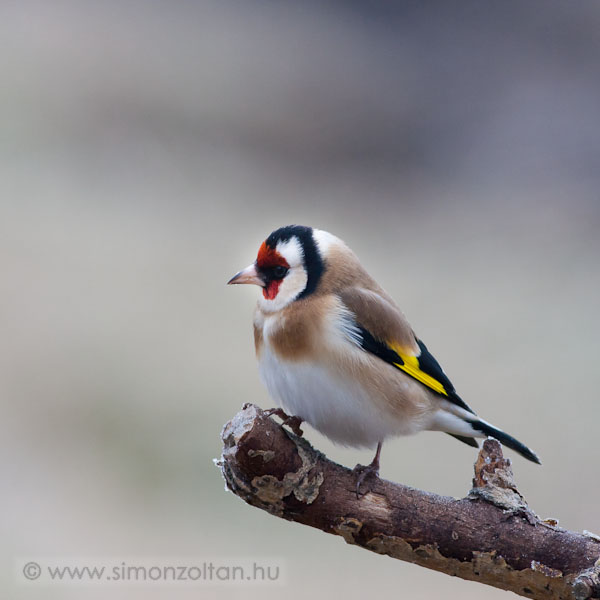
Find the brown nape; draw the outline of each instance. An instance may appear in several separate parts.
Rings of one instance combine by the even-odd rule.
[[[341,290],[348,287],[359,287],[385,294],[378,284],[371,277],[362,266],[354,253],[347,246],[337,243],[330,246],[326,257],[324,257],[325,269],[315,294],[321,295],[336,294]]]
[[[318,290],[319,295],[337,294],[343,302],[356,316],[358,324],[365,328],[378,339],[396,343],[410,352],[418,352],[414,334],[406,318],[394,301],[364,269],[356,256],[347,246],[334,245],[330,247],[326,262],[326,269]]]

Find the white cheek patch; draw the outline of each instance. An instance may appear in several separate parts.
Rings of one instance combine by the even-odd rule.
[[[277,245],[276,250],[287,262],[291,268],[303,265],[303,252],[302,247],[298,239],[294,236],[288,240],[279,242]]]
[[[288,273],[281,283],[277,295],[271,300],[267,299],[263,297],[259,299],[259,305],[264,312],[275,312],[283,308],[297,298],[297,297],[306,287],[308,279],[304,267],[300,266],[289,269]]]
[[[294,298],[302,292],[306,287],[308,279],[307,275],[303,267],[296,267],[290,270],[280,286],[279,292],[278,296],[282,294],[290,299]]]

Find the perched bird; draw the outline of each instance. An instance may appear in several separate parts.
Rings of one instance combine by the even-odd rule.
[[[405,316],[391,298],[364,269],[356,256],[342,240],[327,232],[309,227],[292,225],[275,230],[261,245],[255,262],[234,276],[228,284],[256,284],[263,289],[254,314],[254,340],[261,378],[279,408],[270,410],[301,434],[299,426],[304,420],[334,442],[348,446],[377,448],[373,461],[367,466],[357,465],[357,496],[364,477],[378,474],[381,447],[384,440],[393,436],[413,434],[423,430],[443,431],[471,446],[478,447],[476,439],[491,436],[531,461],[541,463],[535,453],[513,437],[478,417],[461,398],[437,361],[413,331]]]

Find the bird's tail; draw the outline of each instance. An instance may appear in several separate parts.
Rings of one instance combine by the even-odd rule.
[[[480,432],[485,436],[490,436],[498,440],[500,443],[522,455],[526,459],[538,464],[542,464],[539,458],[532,450],[512,436],[497,428],[483,420],[476,418],[468,420],[471,426],[475,431]]]
[[[434,419],[429,428],[431,430],[443,431],[469,445],[479,447],[475,439],[489,436],[493,437],[505,446],[514,450],[530,461],[541,464],[539,457],[529,448],[515,438],[473,414],[456,406],[448,406],[448,410],[441,410],[437,412]]]

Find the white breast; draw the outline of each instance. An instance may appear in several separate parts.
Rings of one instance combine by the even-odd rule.
[[[404,433],[402,424],[388,414],[384,414],[358,381],[336,370],[334,365],[307,360],[301,361],[290,361],[279,358],[273,350],[269,342],[269,332],[276,324],[275,317],[267,317],[264,322],[263,333],[264,345],[259,356],[259,370],[261,378],[272,398],[290,414],[298,416],[336,443],[358,447],[372,447],[387,437]],[[348,327],[348,323],[340,321],[335,326],[337,330],[323,336],[331,343],[344,344],[346,352],[363,353],[352,339],[353,333]]]

